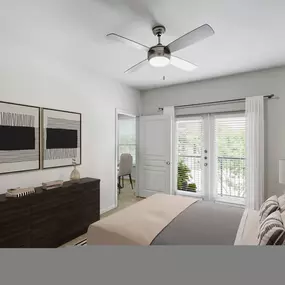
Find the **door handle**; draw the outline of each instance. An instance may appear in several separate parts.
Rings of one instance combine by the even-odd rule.
[[[168,165],[170,165],[170,162],[168,161],[165,163]]]

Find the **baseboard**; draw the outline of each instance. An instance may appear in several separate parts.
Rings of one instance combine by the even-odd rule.
[[[113,205],[107,208],[103,209],[100,210],[100,215],[101,215],[116,208],[115,205]]]

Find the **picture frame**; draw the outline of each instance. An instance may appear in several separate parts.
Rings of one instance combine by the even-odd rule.
[[[0,174],[6,174],[40,170],[40,108],[35,106],[14,103],[10,102],[0,101]]]
[[[73,161],[75,160],[77,166],[82,164],[82,117],[81,113],[67,111],[63,110],[44,108],[42,108],[41,117],[41,136],[42,140],[41,147],[41,169],[48,169],[64,167],[69,167],[74,165]]]

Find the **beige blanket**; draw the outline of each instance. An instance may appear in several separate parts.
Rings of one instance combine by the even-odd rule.
[[[87,234],[87,245],[150,245],[154,238],[178,215],[189,206],[197,201],[197,199],[187,197],[167,195],[158,193],[152,196],[118,212],[90,225]]]

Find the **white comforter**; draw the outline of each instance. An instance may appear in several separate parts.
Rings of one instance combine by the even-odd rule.
[[[258,245],[258,241],[257,238],[258,234],[259,218],[259,212],[254,210],[246,209],[243,214],[235,240],[235,245]]]

